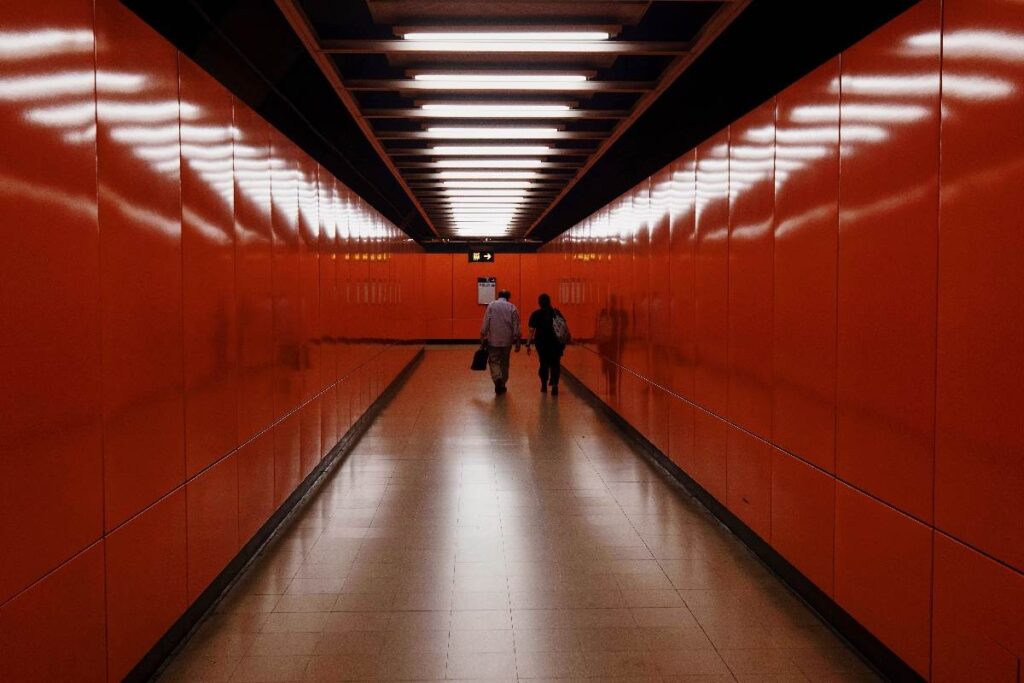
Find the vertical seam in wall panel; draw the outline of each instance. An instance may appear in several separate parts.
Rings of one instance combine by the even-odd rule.
[[[839,604],[838,587],[838,480],[838,471],[839,451],[838,447],[839,425],[839,325],[840,313],[839,306],[841,231],[842,193],[842,121],[844,53],[840,53],[837,60],[838,84],[837,107],[837,134],[836,161],[837,165],[836,188],[836,200],[835,239],[836,246],[835,261],[834,323],[833,394],[833,455],[831,476],[833,484],[833,522],[832,526],[833,542],[833,599]]]
[[[939,0],[938,109],[938,120],[935,199],[936,203],[935,262],[935,277],[934,328],[935,334],[933,364],[933,443],[931,476],[932,492],[931,499],[932,507],[930,537],[932,542],[929,612],[929,676],[934,676],[934,656],[935,650],[934,621],[935,605],[937,598],[935,587],[936,547],[935,529],[937,525],[936,514],[936,497],[938,441],[939,424],[938,417],[939,409],[938,398],[939,378],[938,372],[940,285],[940,249],[942,218],[941,209],[942,175],[943,80],[945,23],[944,25],[945,5],[944,0]],[[1018,659],[1018,682],[1020,677],[1019,664]]]
[[[98,105],[99,101],[98,82],[98,52],[96,0],[92,0],[93,66],[93,105],[94,127],[94,172],[96,192],[96,222],[98,281],[97,295],[98,313],[98,337],[96,341],[99,353],[100,373],[99,389],[100,397],[99,413],[100,427],[101,511],[101,525],[99,541],[102,545],[103,585],[103,622],[104,626],[103,677],[105,681],[109,675],[109,660],[110,640],[108,596],[109,596],[106,550],[106,528],[107,524],[106,503],[106,462],[104,418],[106,380],[103,370],[103,287],[102,248],[99,215],[99,150]]]
[[[729,326],[731,285],[730,278],[731,265],[730,261],[731,251],[730,229],[732,200],[731,193],[731,158],[732,144],[731,135],[734,122],[726,128],[726,188],[725,197],[726,201],[725,250],[726,279],[725,316],[726,323],[725,346],[725,366],[723,370],[726,391],[724,415],[729,416],[730,394],[731,394],[729,377],[730,369],[730,341]],[[727,432],[724,456],[725,492],[725,500],[721,501],[724,505],[728,499],[729,482],[728,443],[728,432]],[[727,427],[732,423],[729,419]]]
[[[238,134],[237,100],[234,95],[230,95],[231,113],[232,189],[232,213],[233,285],[234,333],[235,357],[233,386],[235,398],[236,427],[233,451],[240,454],[241,426],[240,373],[242,361],[240,347],[241,342],[238,291],[238,247],[237,194],[238,190],[236,145]],[[236,531],[237,547],[241,548],[244,544],[242,540],[242,531],[241,476],[238,469],[242,457],[236,457]]]
[[[184,488],[185,500],[185,549],[186,567],[185,584],[186,604],[190,604],[189,593],[192,565],[188,542],[188,490],[189,478],[187,454],[188,446],[187,395],[185,304],[186,293],[185,280],[185,242],[183,173],[182,175],[183,157],[181,134],[181,101],[182,97],[181,80],[181,52],[176,50],[175,55],[176,81],[178,113],[177,119],[179,176],[178,181],[179,209],[179,237],[180,293],[180,310],[179,319],[181,334],[181,359],[182,433],[183,437],[181,457],[184,475],[180,485]],[[219,464],[223,456],[213,464]]]
[[[771,264],[772,268],[770,283],[771,290],[770,307],[771,314],[770,323],[772,332],[768,338],[769,350],[769,372],[767,392],[769,403],[769,443],[774,444],[776,440],[774,432],[775,414],[774,405],[775,365],[775,340],[774,336],[775,318],[776,227],[777,207],[775,187],[776,187],[778,139],[777,133],[778,121],[778,95],[772,96],[773,139],[771,179],[772,195],[772,213],[770,221]],[[768,453],[768,543],[772,544],[772,513],[774,505],[773,487],[774,457],[770,446]]]

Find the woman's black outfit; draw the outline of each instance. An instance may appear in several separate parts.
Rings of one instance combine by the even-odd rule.
[[[557,387],[561,373],[560,361],[564,348],[555,335],[553,328],[553,318],[556,314],[561,315],[555,308],[541,308],[534,311],[530,316],[528,326],[535,330],[534,340],[540,365],[538,372],[543,389],[550,382],[551,387]]]

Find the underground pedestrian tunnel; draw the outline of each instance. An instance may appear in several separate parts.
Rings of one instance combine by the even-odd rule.
[[[2,682],[463,680],[800,681],[912,680],[1021,682],[1024,651],[1024,230],[1021,226],[1024,141],[1024,6],[1013,0],[781,3],[764,0],[444,0],[178,0],[7,0],[0,9],[0,674]],[[559,395],[539,392],[536,356],[513,352],[507,394],[469,367],[494,290],[508,289],[524,323],[546,292],[572,329]]]

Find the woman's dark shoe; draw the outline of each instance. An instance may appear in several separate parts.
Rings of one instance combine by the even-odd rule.
[[[551,394],[554,395],[558,395],[558,385],[552,385],[551,388]]]
[[[547,383],[543,382],[541,382],[541,389],[540,389],[542,393],[547,393]]]

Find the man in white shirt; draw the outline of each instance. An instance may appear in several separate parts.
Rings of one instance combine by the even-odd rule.
[[[506,384],[508,379],[510,357],[513,345],[519,353],[521,335],[520,318],[516,307],[510,303],[511,293],[507,290],[501,290],[498,294],[498,298],[488,304],[481,328],[481,337],[488,347],[488,359],[491,376],[495,386],[495,394],[502,394],[506,392]]]

